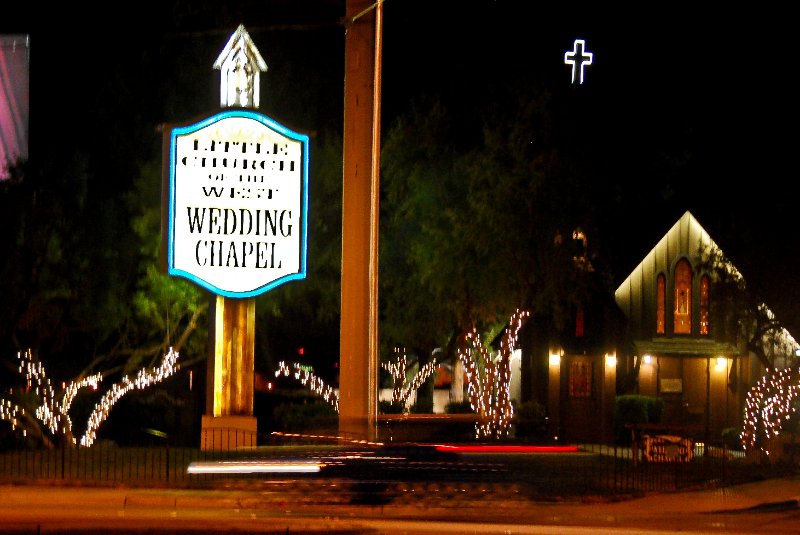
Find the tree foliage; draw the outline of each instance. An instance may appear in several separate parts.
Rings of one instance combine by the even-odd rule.
[[[126,197],[130,212],[134,214],[131,219],[132,230],[138,239],[140,260],[137,273],[137,282],[131,296],[131,313],[123,317],[122,337],[115,348],[121,353],[127,355],[125,368],[126,372],[152,362],[171,347],[189,356],[188,361],[204,359],[207,337],[206,316],[210,300],[209,294],[187,280],[169,276],[159,268],[164,260],[160,258],[161,244],[161,210],[160,193],[161,175],[160,166],[152,162],[141,166],[139,176],[135,179],[133,188]]]
[[[77,305],[77,295],[87,268],[87,262],[81,255],[80,214],[86,200],[85,183],[87,178],[80,162],[73,161],[58,172],[25,162],[11,168],[11,178],[0,182],[0,215],[3,231],[0,235],[0,255],[4,259],[0,266],[0,328],[3,351],[12,355],[21,347],[60,349],[70,330],[77,327],[70,316]]]
[[[743,343],[747,350],[756,356],[766,369],[781,368],[795,359],[793,352],[796,344],[787,331],[784,323],[774,315],[764,302],[760,294],[747,284],[744,277],[718,247],[712,245],[700,251],[702,259],[701,268],[709,273],[714,283],[711,287],[711,315],[718,337]]]
[[[559,149],[550,96],[544,88],[524,93],[511,91],[496,98],[492,106],[476,109],[468,121],[437,99],[419,100],[391,128],[383,141],[382,158],[381,299],[382,303],[381,332],[385,350],[399,344],[421,353],[445,346],[452,359],[456,337],[476,326],[482,331],[498,330],[517,307],[524,306],[534,314],[547,314],[557,326],[563,326],[576,306],[586,299],[592,290],[576,265],[577,252],[573,247],[572,233],[580,228],[589,233],[596,228],[593,188],[585,186],[586,178]],[[594,270],[604,269],[602,263],[593,258]]]
[[[298,358],[296,352],[299,347],[304,349],[303,361],[316,369],[321,376],[330,381],[335,373],[334,363],[338,363],[339,338],[341,256],[342,140],[336,131],[325,131],[314,134],[309,149],[310,153],[307,276],[304,280],[281,285],[257,298],[257,343],[261,369],[276,370],[280,361],[289,361]]]
[[[412,110],[407,117],[401,117],[386,137],[382,150],[381,189],[380,285],[382,352],[388,358],[395,346],[403,346],[419,356],[421,365],[425,364],[425,356],[435,348],[446,345],[451,334],[458,331],[458,318],[462,300],[464,277],[460,272],[462,251],[454,250],[464,242],[453,238],[448,229],[463,201],[462,189],[458,187],[455,169],[456,152],[447,142],[451,127],[445,109],[438,104],[429,108]]]

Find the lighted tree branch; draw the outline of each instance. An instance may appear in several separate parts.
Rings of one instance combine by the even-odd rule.
[[[0,420],[8,421],[11,425],[12,430],[19,432],[22,436],[40,440],[45,447],[50,448],[54,447],[52,440],[43,432],[40,421],[22,406],[9,400],[0,399]]]
[[[112,386],[95,406],[88,419],[86,432],[79,442],[83,446],[91,447],[96,437],[96,432],[99,427],[107,418],[115,403],[126,394],[133,390],[141,390],[158,383],[173,375],[178,368],[176,364],[179,354],[170,348],[169,352],[164,356],[159,367],[148,370],[143,368],[134,377],[126,376],[119,382]]]
[[[60,434],[70,443],[75,444],[69,411],[76,395],[82,388],[89,387],[96,389],[98,384],[103,379],[99,373],[68,384],[62,384],[62,392],[59,400],[51,381],[47,376],[43,364],[35,361],[31,352],[27,351],[16,355],[20,362],[18,371],[26,380],[26,393],[32,393],[36,398],[41,400],[41,404],[33,411],[33,415],[53,434]],[[8,408],[3,411],[3,419],[10,421],[14,430],[26,415],[24,409],[15,404],[15,412],[11,412],[12,405],[10,401],[3,401],[4,406]],[[25,436],[35,422],[28,420],[27,425],[23,426]]]
[[[758,383],[751,388],[746,398],[743,428],[741,437],[744,448],[752,451],[759,450],[770,456],[769,445],[769,439],[779,435],[783,426],[794,414],[796,410],[795,398],[800,392],[800,379],[797,368],[785,368],[772,371],[760,379]]]
[[[32,393],[41,402],[32,413],[36,419],[54,435],[60,435],[68,444],[76,444],[69,414],[73,401],[81,389],[88,387],[96,390],[103,378],[100,372],[79,380],[62,384],[62,392],[59,399],[41,363],[34,361],[32,354],[28,351],[17,355],[20,361],[19,372],[26,380],[26,393]],[[79,441],[82,446],[91,446],[94,441],[97,429],[107,417],[114,404],[126,393],[134,389],[143,389],[167,378],[177,370],[178,353],[170,349],[163,359],[160,367],[151,370],[141,369],[133,380],[126,377],[112,387],[95,406],[89,420],[85,434]],[[22,406],[0,398],[0,420],[8,421],[14,430],[19,429],[27,436],[28,430],[32,430],[35,422]],[[49,443],[49,439],[41,432],[43,442]]]
[[[473,410],[478,416],[476,427],[476,437],[490,437],[497,438],[507,433],[513,416],[513,408],[510,395],[511,372],[510,365],[511,356],[515,348],[519,330],[529,312],[517,310],[511,317],[501,340],[499,355],[494,359],[475,328],[465,335],[463,347],[458,349],[458,356],[465,368],[468,382],[468,399]]]
[[[0,399],[0,420],[8,421],[11,425],[13,431],[14,430],[21,426],[21,419],[25,414],[24,408],[20,407],[16,404],[4,399]]]
[[[402,405],[404,409],[408,409],[407,405],[412,393],[419,389],[424,382],[433,374],[436,368],[436,360],[435,358],[425,365],[416,373],[411,381],[407,381],[407,359],[405,350],[402,350],[402,354],[398,356],[397,361],[393,363],[387,362],[382,363],[382,367],[392,375],[393,382],[392,403]],[[395,353],[400,353],[400,349],[395,347]]]
[[[325,385],[323,380],[318,377],[311,371],[297,362],[292,365],[294,372],[282,361],[279,364],[279,368],[275,373],[276,378],[282,375],[289,377],[291,375],[302,384],[331,404],[337,413],[339,412],[339,395],[337,391],[329,385]]]

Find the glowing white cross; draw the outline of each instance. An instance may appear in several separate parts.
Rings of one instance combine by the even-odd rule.
[[[585,51],[585,41],[577,38],[574,42],[574,46],[573,51],[567,51],[565,54],[565,64],[572,65],[572,82],[574,85],[576,78],[576,71],[578,67],[580,70],[580,76],[579,83],[583,84],[584,68],[585,65],[591,65],[592,63],[593,54]]]

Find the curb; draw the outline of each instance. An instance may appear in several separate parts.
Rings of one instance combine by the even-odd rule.
[[[772,502],[766,502],[749,507],[744,508],[710,511],[709,513],[714,514],[723,513],[727,514],[748,513],[757,513],[761,512],[765,513],[776,512],[781,512],[800,509],[800,499],[791,499],[787,500]]]

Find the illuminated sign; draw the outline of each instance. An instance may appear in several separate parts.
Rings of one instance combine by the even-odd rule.
[[[291,280],[303,279],[306,275],[308,156],[308,136],[294,132],[263,115],[249,110],[238,109],[224,111],[193,124],[172,129],[169,133],[169,173],[167,199],[166,257],[168,274],[184,277],[217,294],[228,297],[253,297]]]
[[[572,66],[572,83],[574,84],[576,80],[576,74],[579,74],[579,83],[582,84],[584,75],[584,66],[592,64],[593,58],[593,54],[585,51],[585,41],[580,39],[576,39],[573,46],[573,50],[565,53],[564,63]]]

